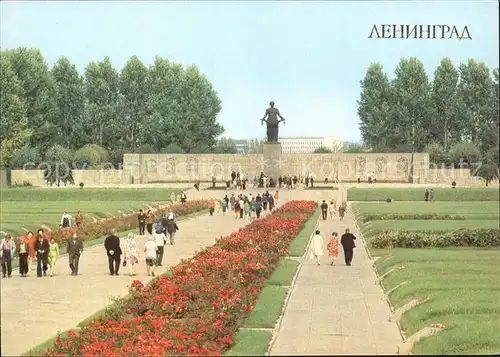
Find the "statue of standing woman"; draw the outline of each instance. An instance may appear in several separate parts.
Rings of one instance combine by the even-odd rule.
[[[271,101],[270,106],[266,111],[264,116],[261,120],[262,126],[265,121],[267,125],[267,142],[278,142],[278,135],[279,123],[281,122],[285,123],[285,118],[282,117],[278,109],[274,107],[275,102]],[[278,117],[280,118],[278,121]]]

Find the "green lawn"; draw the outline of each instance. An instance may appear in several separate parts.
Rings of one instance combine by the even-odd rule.
[[[311,218],[307,221],[299,234],[292,242],[289,249],[291,257],[302,257],[304,254],[309,243],[313,231],[316,226],[318,218],[320,214],[320,207],[314,213]]]
[[[260,293],[258,300],[253,310],[243,324],[243,327],[250,328],[273,328],[281,315],[286,295],[287,295],[287,288],[279,286],[265,286]]]
[[[398,201],[424,201],[424,195],[426,188],[379,188],[375,186],[371,188],[349,188],[347,191],[347,197],[348,201],[384,201],[388,198]],[[458,189],[434,187],[435,194],[434,201],[499,201],[499,191],[498,187],[486,188],[456,188]]]
[[[391,293],[389,297],[395,309],[416,298],[430,298],[430,301],[413,308],[403,315],[401,325],[408,336],[431,324],[443,324],[447,327],[437,334],[423,340],[417,344],[412,352],[416,354],[489,354],[500,353],[500,250],[452,249],[395,249],[389,250],[372,251],[373,255],[391,255],[391,259],[380,259],[375,264],[380,275],[394,268],[402,266],[406,268],[390,273],[383,281],[384,289],[389,290],[403,282],[407,282]]]
[[[461,215],[467,217],[467,219],[474,219],[488,217],[494,218],[499,216],[500,212],[500,208],[498,202],[442,202],[410,202],[374,203],[353,203],[353,210],[359,210],[363,213],[370,214],[429,214],[452,215]]]
[[[380,220],[364,223],[361,227],[362,234],[367,237],[372,236],[377,233],[384,230],[395,230],[418,231],[443,231],[461,229],[499,229],[499,223],[498,219],[493,219],[489,220]]]
[[[163,204],[169,201],[172,189],[164,188],[142,189],[93,188],[89,189],[45,188],[2,188],[0,192],[1,199],[0,206],[0,230],[13,234],[23,234],[27,231],[36,231],[42,224],[54,228],[58,227],[62,213],[66,211],[74,216],[79,209],[89,221],[92,217],[99,218],[119,214],[118,211],[127,212],[136,211],[141,208],[146,209],[155,202]]]
[[[235,341],[238,341],[224,354],[227,356],[265,356],[273,335],[272,332],[268,331],[251,329],[239,329],[235,337]]]

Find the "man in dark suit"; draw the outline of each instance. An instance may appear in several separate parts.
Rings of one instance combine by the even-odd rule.
[[[342,235],[341,240],[341,244],[344,250],[345,262],[347,266],[350,266],[353,258],[353,250],[356,246],[355,243],[356,237],[351,233],[350,233],[349,229],[346,229],[344,234]]]
[[[116,229],[112,229],[109,236],[105,240],[104,245],[108,256],[108,260],[110,275],[118,275],[121,259],[122,251],[120,245],[120,239],[116,235]]]
[[[67,252],[69,257],[69,265],[72,272],[71,275],[75,276],[78,275],[79,261],[81,255],[83,251],[83,245],[82,241],[78,237],[76,232],[74,232],[72,238],[68,240],[67,248]]]
[[[321,206],[320,204],[322,215],[322,219],[325,220],[327,219],[328,205],[325,200],[323,200]]]

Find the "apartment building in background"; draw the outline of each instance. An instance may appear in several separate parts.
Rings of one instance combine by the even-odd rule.
[[[282,153],[286,154],[303,153],[313,153],[317,149],[321,147],[327,148],[333,152],[342,152],[343,146],[343,141],[341,137],[335,136],[329,136],[327,137],[279,137],[278,140],[282,146]]]

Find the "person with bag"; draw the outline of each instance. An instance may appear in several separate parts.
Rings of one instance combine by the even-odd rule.
[[[320,257],[324,255],[323,247],[324,243],[323,239],[320,234],[320,230],[316,230],[311,243],[311,255],[310,255],[312,259],[315,259],[317,265],[320,266]]]
[[[164,253],[164,247],[166,243],[166,236],[164,232],[163,226],[159,226],[156,230],[153,236],[157,249],[156,258],[156,262],[157,266],[162,266],[162,262]]]

